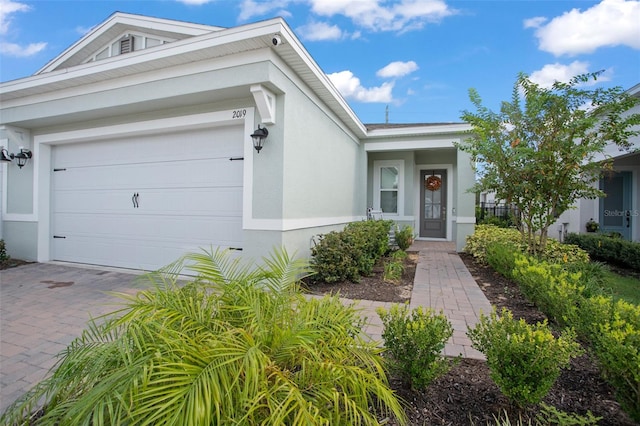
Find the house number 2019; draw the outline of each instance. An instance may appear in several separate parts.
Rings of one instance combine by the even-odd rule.
[[[247,112],[246,109],[243,109],[239,110],[234,110],[232,113],[232,119],[241,119],[245,118]]]

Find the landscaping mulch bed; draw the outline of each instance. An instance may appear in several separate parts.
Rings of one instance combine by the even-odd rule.
[[[437,379],[424,391],[409,390],[397,377],[390,377],[390,385],[406,403],[406,411],[410,425],[481,425],[494,424],[497,417],[507,415],[513,425],[521,418],[525,425],[539,413],[539,409],[535,407],[522,410],[510,405],[490,378],[486,361],[462,359],[445,375]],[[602,419],[597,423],[604,426],[611,425],[631,426],[636,425],[615,401],[613,389],[602,380],[595,358],[586,354],[571,361],[571,368],[563,372],[544,402],[564,412],[584,415],[589,411]],[[418,253],[410,253],[405,264],[405,272],[400,283],[393,284],[383,281],[383,265],[377,265],[371,276],[362,278],[360,283],[343,282],[332,284],[304,282],[309,291],[316,294],[339,293],[341,297],[353,299],[403,303],[410,300]],[[504,307],[512,311],[515,318],[523,318],[532,324],[547,318],[535,306],[524,298],[516,284],[494,272],[491,268],[477,264],[469,255],[461,254],[463,261],[493,306],[499,309]],[[17,266],[28,262],[14,261],[9,264],[0,265],[0,269]],[[396,425],[391,419],[386,425]]]
[[[486,361],[463,359],[448,373],[435,381],[424,391],[408,390],[398,378],[392,377],[390,381],[393,388],[408,404],[406,411],[412,425],[481,425],[494,424],[497,417],[507,415],[513,425],[521,418],[526,425],[531,418],[533,425],[540,408],[534,407],[522,410],[511,406],[491,379]],[[572,360],[570,369],[564,371],[543,402],[564,412],[585,415],[588,411],[601,418],[598,425],[618,425],[627,426],[636,425],[615,401],[614,390],[601,378],[596,359],[588,353]],[[477,264],[471,256],[460,254],[470,272],[493,306],[500,310],[503,306],[513,312],[514,318],[523,318],[530,323],[542,321],[547,317],[524,297],[516,284],[496,273],[489,267]],[[409,300],[405,295],[411,291],[417,256],[414,252],[408,259],[408,263],[414,263],[413,268],[408,266],[402,282],[396,285],[383,282],[382,267],[376,267],[372,276],[363,278],[360,283],[343,282],[332,284],[307,284],[312,293],[339,293],[341,297],[403,303]]]

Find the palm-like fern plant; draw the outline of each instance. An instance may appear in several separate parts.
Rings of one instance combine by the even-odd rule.
[[[354,306],[345,306],[335,297],[305,298],[296,284],[300,276],[308,272],[306,263],[293,260],[283,251],[277,251],[259,268],[253,270],[228,256],[224,251],[188,255],[170,267],[150,276],[154,288],[133,296],[121,295],[127,302],[126,308],[89,325],[88,329],[61,354],[61,359],[52,375],[9,409],[2,418],[4,424],[29,424],[25,417],[44,401],[44,415],[37,424],[84,425],[252,425],[256,424],[316,425],[374,425],[379,416],[394,415],[402,424],[406,420],[401,404],[388,386],[380,350],[360,337],[362,321]],[[185,285],[178,284],[179,273],[186,268],[196,272],[196,278]]]

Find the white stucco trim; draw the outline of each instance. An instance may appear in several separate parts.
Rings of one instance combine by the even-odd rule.
[[[457,223],[462,224],[474,224],[476,223],[476,219],[475,217],[457,216],[452,219]]]
[[[330,217],[312,218],[290,219],[254,219],[249,222],[245,228],[249,230],[276,231],[287,231],[337,225],[342,225],[348,223],[365,219],[365,216],[345,216],[343,217]]]
[[[453,164],[417,164],[414,179],[415,197],[415,216],[414,229],[418,230],[417,232],[419,235],[419,221],[421,217],[420,212],[420,192],[422,189],[422,185],[420,181],[420,174],[423,170],[438,169],[444,169],[447,173],[447,211],[446,232],[446,237],[443,239],[430,239],[433,240],[444,240],[449,241],[453,240],[452,225],[455,218],[453,212],[454,205],[453,182],[457,177],[453,175]]]

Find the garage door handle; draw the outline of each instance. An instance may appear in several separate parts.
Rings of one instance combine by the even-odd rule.
[[[139,208],[139,203],[138,201],[139,193],[134,193],[132,197],[132,201],[134,209],[135,208]]]

